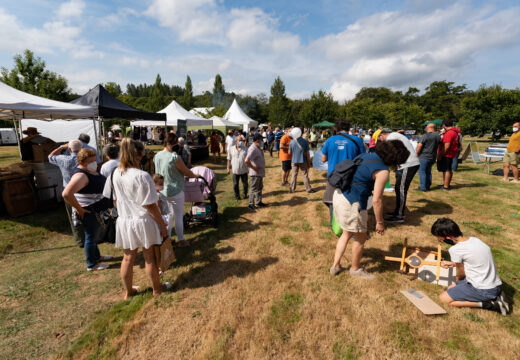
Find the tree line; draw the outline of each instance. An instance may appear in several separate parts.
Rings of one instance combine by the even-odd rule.
[[[158,73],[153,84],[127,84],[125,91],[115,82],[108,82],[102,85],[114,96],[125,103],[138,109],[153,112],[161,110],[174,100],[188,110],[194,107],[214,107],[208,116],[223,116],[235,98],[247,115],[261,123],[284,126],[293,125],[309,127],[316,123],[324,121],[333,122],[339,118],[347,118],[350,122],[366,129],[381,126],[410,129],[422,129],[424,123],[432,120],[449,118],[455,120],[466,135],[481,136],[491,133],[495,139],[507,134],[512,123],[520,119],[520,89],[505,89],[499,85],[481,86],[475,90],[468,89],[465,84],[459,85],[447,80],[435,81],[428,85],[422,94],[418,88],[409,87],[407,91],[396,91],[383,87],[364,87],[351,100],[340,103],[333,98],[331,93],[321,90],[304,99],[290,99],[286,93],[285,85],[280,77],[276,77],[270,89],[269,98],[264,92],[253,96],[226,91],[221,74],[216,74],[212,91],[207,91],[199,95],[194,95],[192,81],[188,74],[184,86],[165,84]],[[66,79],[57,73],[47,70],[45,62],[31,51],[27,49],[23,54],[14,56],[14,66],[10,69],[1,67],[0,80],[13,87],[29,93],[60,101],[70,101],[80,96],[72,92]]]

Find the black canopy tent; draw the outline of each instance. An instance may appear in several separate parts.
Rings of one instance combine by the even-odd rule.
[[[94,108],[95,115],[101,123],[105,119],[123,119],[134,120],[138,119],[145,120],[153,120],[164,121],[166,127],[166,114],[162,113],[152,113],[136,109],[122,102],[109,93],[100,83],[88,92],[82,96],[70,102],[74,104],[89,106]],[[102,136],[100,133],[96,136]],[[101,144],[101,140],[97,143]],[[103,131],[102,127],[99,128]]]

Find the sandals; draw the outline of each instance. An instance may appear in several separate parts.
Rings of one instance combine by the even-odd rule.
[[[346,270],[346,268],[341,266],[339,267],[331,267],[330,270],[329,269],[331,275],[337,275]]]

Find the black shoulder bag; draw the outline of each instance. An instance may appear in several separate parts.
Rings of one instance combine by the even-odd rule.
[[[111,205],[109,208],[97,214],[98,220],[103,230],[99,233],[98,243],[108,242],[106,243],[115,243],[116,233],[116,221],[118,216],[117,209],[114,205],[113,196],[114,191],[113,184],[113,176],[115,168],[110,175],[111,188],[111,192],[109,200]]]

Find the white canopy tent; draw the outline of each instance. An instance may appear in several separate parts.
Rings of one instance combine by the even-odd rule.
[[[141,127],[152,126],[165,126],[166,124],[166,122],[165,121],[157,120],[133,120],[135,121],[131,121],[130,124],[132,128],[137,126]]]
[[[244,131],[248,131],[249,127],[257,127],[258,122],[252,119],[246,114],[244,112],[240,107],[235,99],[223,118],[226,121],[237,124],[242,125]]]
[[[212,107],[197,107],[189,110],[190,113],[201,116],[202,117],[209,115],[211,111],[212,111],[216,108]]]
[[[238,124],[237,124],[227,121],[222,118],[217,116],[214,116],[209,119],[213,121],[213,125],[214,127],[219,126],[223,126],[231,128],[239,128],[242,126]]]
[[[97,150],[99,147],[97,135],[99,132],[100,122],[94,122],[90,119],[80,119],[73,121],[62,120],[46,121],[31,119],[24,119],[21,123],[21,129],[25,130],[29,127],[36,127],[42,136],[47,137],[56,142],[67,142],[74,139],[77,139],[79,134],[88,134],[91,139],[90,146],[94,146]]]
[[[94,117],[94,109],[87,106],[78,105],[52,100],[26,93],[11,87],[0,81],[0,119],[8,119],[10,120],[23,118],[52,120],[57,119],[68,119],[87,118]]]
[[[166,122],[168,126],[177,126],[177,120],[186,120],[187,126],[212,126],[213,122],[209,119],[205,119],[186,110],[181,106],[174,100],[166,107],[157,113],[165,113],[167,117],[167,121]]]

